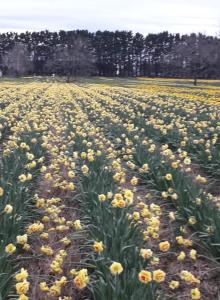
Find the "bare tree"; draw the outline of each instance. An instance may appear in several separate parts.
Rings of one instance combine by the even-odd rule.
[[[168,60],[174,65],[175,65],[177,69],[182,69],[182,73],[186,76],[193,77],[194,81],[194,85],[197,85],[197,79],[202,76],[202,78],[207,71],[207,69],[211,69],[211,66],[215,64],[218,60],[218,50],[219,44],[217,43],[211,42],[206,38],[202,35],[191,34],[190,36],[186,36],[184,39],[174,46],[173,51],[167,56],[169,56]]]
[[[76,37],[70,44],[63,46],[57,46],[52,57],[52,58],[47,61],[46,65],[46,69],[48,69],[54,73],[58,73],[59,75],[63,75],[67,76],[67,82],[69,82],[71,76],[83,76],[90,75],[94,70],[95,57],[94,56],[91,49],[90,49],[88,41],[84,38],[80,37]]]
[[[3,66],[6,67],[8,75],[17,76],[27,75],[32,69],[33,66],[30,52],[28,51],[27,46],[21,43],[16,43],[12,49],[8,51],[8,53],[3,56]]]

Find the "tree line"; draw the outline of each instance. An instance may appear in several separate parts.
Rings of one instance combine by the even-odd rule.
[[[166,31],[158,34],[149,34],[145,36],[139,33],[134,34],[130,31],[99,31],[92,33],[86,30],[64,31],[55,32],[46,31],[36,32],[14,33],[10,32],[0,34],[0,68],[4,75],[20,76],[21,75],[50,75],[54,74],[67,76],[68,80],[72,76],[85,76],[89,75],[130,77],[137,76],[160,77],[194,78],[194,84],[198,78],[215,79],[220,78],[220,39],[216,37],[193,33],[189,35],[172,34]]]

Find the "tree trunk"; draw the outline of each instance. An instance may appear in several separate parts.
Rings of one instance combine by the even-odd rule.
[[[193,83],[195,87],[197,84],[197,76],[195,74],[194,79],[194,83]]]
[[[68,84],[70,81],[70,75],[68,73],[66,81]]]

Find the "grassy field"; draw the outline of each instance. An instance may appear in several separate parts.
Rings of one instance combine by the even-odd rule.
[[[198,79],[198,84],[194,87],[193,82],[195,81],[192,79],[186,79],[164,78],[149,78],[145,77],[127,78],[103,77],[99,77],[80,77],[72,78],[71,81],[80,84],[80,83],[89,84],[103,84],[119,86],[125,87],[130,85],[130,87],[139,85],[143,86],[151,84],[163,85],[180,86],[184,87],[186,86],[197,88],[208,87],[212,86],[218,88],[220,85],[220,80],[210,80]],[[0,78],[0,82],[22,83],[41,82],[61,82],[65,83],[66,79],[65,77],[59,77],[55,76],[54,78],[50,76],[30,76],[28,77],[21,77],[17,78],[9,77],[4,77]]]
[[[0,264],[0,299],[65,300],[91,299],[100,300],[157,300],[220,299],[220,151],[220,81],[199,80],[196,88],[191,80],[136,78],[132,79],[106,78],[78,78],[67,85],[65,78],[31,77],[14,79],[4,78],[0,80]]]

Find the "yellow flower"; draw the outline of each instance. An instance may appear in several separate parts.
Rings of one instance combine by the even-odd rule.
[[[142,168],[146,173],[149,169],[149,168],[148,164],[143,164]]]
[[[68,189],[72,191],[76,188],[75,187],[74,183],[70,182],[68,185]]]
[[[0,189],[0,197],[4,195],[4,190],[1,186]]]
[[[184,164],[186,165],[190,165],[191,163],[191,159],[188,157],[187,156],[184,160]]]
[[[86,152],[82,152],[81,154],[81,158],[85,159],[87,156]]]
[[[80,270],[74,279],[74,284],[78,289],[82,289],[86,287],[89,282],[89,279],[87,269],[84,269]]]
[[[45,232],[44,232],[40,234],[40,237],[43,239],[47,240],[49,238],[49,234]]]
[[[94,161],[94,157],[93,154],[88,154],[87,157],[90,162],[93,162]]]
[[[66,246],[70,245],[71,244],[71,240],[66,237],[65,237],[59,241],[61,242]]]
[[[60,280],[55,281],[55,284],[61,287],[65,286],[67,283],[67,278],[64,276],[63,275],[60,279]]]
[[[139,271],[138,277],[141,282],[146,284],[152,281],[152,276],[151,272],[143,270],[140,272]]]
[[[20,145],[21,148],[23,149],[28,148],[28,145],[25,143],[23,141]]]
[[[104,247],[102,241],[100,242],[95,241],[93,245],[93,250],[98,253],[101,253],[104,249]]]
[[[182,245],[184,242],[184,238],[182,236],[178,236],[177,235],[176,240],[179,245]]]
[[[200,280],[196,278],[193,274],[188,271],[184,270],[182,270],[180,274],[180,278],[186,282],[188,283],[192,283],[190,284],[195,283],[195,284],[198,283],[199,285],[200,281]]]
[[[98,198],[100,202],[104,202],[106,200],[106,196],[104,194],[100,194],[99,196],[98,194]]]
[[[79,230],[83,229],[82,228],[80,220],[76,220],[75,222],[74,220],[74,226],[75,230],[79,231]]]
[[[175,212],[169,212],[169,217],[170,221],[175,221],[176,219]]]
[[[27,238],[28,240],[27,234],[23,234],[25,235],[18,235],[16,238],[17,244],[24,245],[26,242],[27,244]]]
[[[113,207],[117,207],[118,205],[118,200],[117,199],[113,199],[111,202],[111,206]]]
[[[81,170],[83,174],[87,174],[89,171],[89,167],[88,169],[87,165],[83,165],[81,168]]]
[[[28,234],[36,233],[38,232],[42,232],[44,229],[44,225],[42,223],[38,222],[34,223],[28,226],[27,231]]]
[[[22,294],[26,294],[28,292],[30,284],[27,280],[23,280],[25,281],[20,282],[15,285],[17,294],[22,295]]]
[[[63,272],[62,268],[61,267],[61,266],[63,262],[63,261],[62,257],[56,257],[55,260],[54,259],[50,265],[51,270],[55,273],[60,274],[64,273]]]
[[[133,199],[133,192],[129,189],[125,189],[124,192],[124,197],[127,199]]]
[[[201,294],[198,288],[193,288],[195,289],[191,289],[191,299],[193,300],[197,300],[201,299]]]
[[[49,291],[49,287],[48,287],[46,282],[41,282],[39,285],[40,290],[44,292],[48,292]]]
[[[136,186],[138,183],[138,178],[134,177],[133,177],[130,182],[132,184],[130,185]]]
[[[99,149],[96,153],[97,156],[101,156],[102,154],[102,153]]]
[[[69,179],[70,178],[74,178],[75,177],[75,173],[73,171],[69,171],[68,174]]]
[[[126,204],[125,200],[121,199],[122,200],[117,201],[116,206],[120,208],[124,208],[126,205]],[[113,201],[114,201],[114,200],[113,199]]]
[[[172,174],[169,173],[165,175],[165,179],[168,181],[171,181],[172,179]]]
[[[133,213],[133,218],[136,222],[137,221],[140,219],[140,213],[136,211],[134,212]]]
[[[159,283],[164,281],[166,276],[166,273],[159,269],[154,271],[153,272],[153,280]]]
[[[171,167],[174,169],[178,168],[178,163],[176,162],[172,162]]]
[[[35,168],[37,164],[36,161],[32,161],[29,165],[28,163],[28,168],[31,169]]]
[[[141,256],[145,259],[150,259],[148,258],[152,257],[153,253],[151,249],[141,249],[140,252],[140,256]]]
[[[188,219],[188,223],[191,225],[193,225],[197,223],[197,221],[195,217],[193,216],[192,216]]]
[[[151,265],[158,265],[160,261],[161,260],[157,257],[152,257],[151,262],[150,260]]]
[[[202,175],[197,175],[196,177],[196,181],[200,183],[205,184],[207,183],[207,179],[206,178],[201,176]]]
[[[27,270],[23,269],[25,268],[21,268],[20,273],[17,273],[15,276],[15,278],[17,282],[24,281],[26,278],[27,280],[28,274]]]
[[[134,170],[136,166],[135,167],[135,163],[134,165],[130,160],[129,162],[128,160],[127,165],[131,170]]]
[[[163,199],[167,199],[168,197],[168,193],[165,191],[164,190],[161,194],[161,195]]]
[[[111,268],[109,268],[112,275],[118,275],[123,272],[123,268],[121,264],[117,262],[113,262],[110,267]]]
[[[24,174],[22,174],[18,177],[21,182],[25,182],[27,179],[26,175]]]
[[[58,285],[55,284],[51,286],[49,290],[48,295],[52,297],[56,297],[60,296],[61,292],[61,287]]]
[[[185,239],[183,243],[185,245],[183,246],[189,247],[193,245],[193,241],[188,239]]]
[[[175,193],[174,192],[171,196],[172,200],[177,200],[178,199],[178,195]]]
[[[42,222],[48,223],[50,220],[51,219],[47,216],[45,216],[42,218]]]
[[[167,252],[170,248],[170,243],[167,241],[159,243],[159,249],[163,252]]]
[[[108,192],[107,194],[107,198],[110,199],[113,197],[113,193],[112,192]]]
[[[47,169],[47,167],[46,166],[42,166],[40,169],[41,172],[45,172]]]
[[[71,269],[70,272],[70,273],[74,278],[77,274],[78,275],[79,272],[75,269]]]
[[[11,214],[13,210],[13,206],[12,206],[9,204],[7,204],[4,209],[4,212],[7,214]]]
[[[52,179],[52,175],[49,173],[47,173],[44,175],[45,179],[51,180]]]
[[[45,204],[45,199],[41,198],[39,199],[37,199],[36,203],[36,207],[39,208],[44,208]]]
[[[34,159],[34,155],[31,153],[27,153],[26,155],[28,159],[29,160],[33,160]]]
[[[192,260],[196,260],[197,259],[196,254],[197,256],[197,251],[194,249],[193,248],[190,252],[190,257]]]
[[[32,174],[28,173],[26,178],[28,179],[26,180],[31,180],[32,178]]]
[[[5,249],[6,253],[11,254],[12,254],[16,251],[16,247],[11,243],[9,244],[5,247]]]
[[[178,288],[179,286],[179,281],[172,280],[169,284],[169,287],[173,290]]]
[[[49,246],[42,246],[40,249],[41,252],[46,255],[51,256],[53,255],[53,251],[51,247]]]
[[[184,260],[186,256],[185,252],[181,251],[177,258],[178,261],[183,261]]]
[[[201,205],[202,201],[200,198],[196,198],[195,203],[196,201],[196,205],[199,205],[197,206]]]
[[[23,250],[28,251],[29,251],[30,247],[31,246],[27,243],[25,243],[23,247]]]
[[[117,193],[114,195],[114,199],[118,201],[123,200],[123,195],[119,193]]]
[[[129,189],[125,189],[124,193],[124,197],[126,200],[128,205],[131,205],[133,202],[133,192],[130,190]]]

